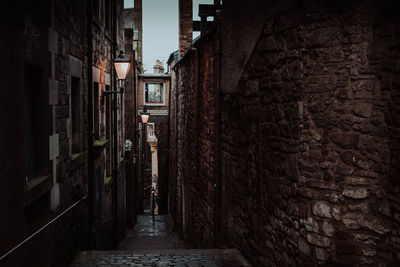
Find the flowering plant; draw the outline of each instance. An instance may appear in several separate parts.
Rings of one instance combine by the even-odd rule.
[[[132,150],[132,141],[130,139],[126,139],[125,142],[124,146],[125,150],[125,152],[128,152]]]

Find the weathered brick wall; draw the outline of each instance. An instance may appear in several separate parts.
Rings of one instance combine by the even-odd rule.
[[[180,0],[179,1],[179,53],[181,58],[190,48],[192,41],[192,32],[193,28],[192,15],[193,11],[192,6],[193,6],[192,1]]]
[[[256,266],[272,266],[328,264],[345,265],[370,264],[375,265],[398,264],[400,260],[399,230],[399,114],[399,37],[398,6],[389,1],[353,1],[347,2],[319,1],[279,1],[279,5],[267,1],[268,12],[263,21],[263,30],[244,68],[237,86],[222,96],[221,134],[222,212],[218,242],[225,246],[238,248]],[[214,238],[206,235],[207,230],[217,226],[213,224],[212,189],[204,186],[213,182],[214,135],[213,98],[211,82],[203,83],[200,92],[199,112],[199,120],[198,139],[189,139],[193,108],[192,103],[196,91],[191,83],[206,76],[201,70],[199,76],[193,71],[194,56],[192,52],[177,69],[177,91],[184,89],[186,93],[171,99],[178,115],[175,122],[171,111],[172,126],[178,125],[171,133],[172,141],[175,136],[177,171],[177,199],[184,198],[194,222],[192,233],[201,228],[202,237]],[[198,179],[184,169],[193,171],[196,159],[185,153],[198,144]],[[210,59],[210,55],[200,56],[200,65]],[[222,72],[229,72],[229,66],[222,66]],[[202,227],[208,219],[209,227]],[[241,25],[245,28],[253,25]],[[183,182],[183,191],[179,186]]]

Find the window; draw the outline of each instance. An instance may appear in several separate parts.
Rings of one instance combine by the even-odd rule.
[[[105,24],[105,30],[109,32],[111,28],[111,0],[105,0],[105,18],[104,22]]]
[[[164,105],[165,94],[164,85],[163,83],[145,83],[145,92],[144,96],[145,104],[148,105]]]
[[[81,127],[82,121],[81,102],[81,98],[80,79],[75,77],[71,77],[71,114],[72,136],[72,153],[77,153],[81,152],[82,148],[82,132],[81,134],[82,125]]]
[[[157,139],[155,133],[155,124],[153,123],[147,123],[147,142],[153,142],[157,141]]]
[[[100,14],[100,5],[99,0],[95,0],[91,3],[93,3],[92,9],[94,16],[95,19],[99,20]]]
[[[43,175],[46,171],[46,165],[48,161],[48,137],[46,119],[48,115],[48,98],[46,98],[46,93],[48,94],[47,88],[44,88],[43,79],[43,69],[37,66],[26,64],[25,67],[25,94],[26,140],[26,174],[27,182],[39,176]]]
[[[154,123],[148,123],[147,126],[147,132],[149,137],[153,137],[155,136],[154,127]]]
[[[94,122],[93,120],[94,126],[94,137],[96,140],[100,139],[100,119],[99,98],[99,83],[95,82],[94,81],[93,88],[93,106]]]
[[[112,164],[111,159],[111,97],[104,97],[104,98],[106,102],[106,106],[105,110],[106,116],[105,114],[106,139],[109,141],[106,150],[106,175],[109,176],[111,175]],[[105,89],[106,91],[110,91],[110,86],[106,85]]]
[[[134,0],[124,0],[124,9],[129,9],[134,8]]]

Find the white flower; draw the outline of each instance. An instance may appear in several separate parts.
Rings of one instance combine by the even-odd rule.
[[[132,150],[132,141],[130,139],[126,139],[125,142],[125,152],[128,152]]]

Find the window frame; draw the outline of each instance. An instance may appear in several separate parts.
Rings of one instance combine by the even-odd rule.
[[[40,177],[48,176],[49,172],[49,134],[47,126],[49,122],[49,101],[46,95],[49,90],[44,81],[45,70],[42,66],[26,63],[24,65],[24,89],[25,129],[26,151],[26,182],[28,183]]]
[[[71,135],[72,151],[71,155],[82,152],[83,148],[83,139],[82,132],[83,126],[82,117],[83,113],[82,106],[82,95],[81,78],[77,77],[71,75],[71,101],[70,105],[71,113]],[[74,127],[74,125],[77,126],[78,127]],[[77,84],[77,87],[74,86]],[[76,102],[73,100],[77,100]],[[77,108],[75,107],[77,104]]]
[[[100,110],[101,112],[100,99],[100,91],[99,93],[100,88],[100,84],[97,82],[93,82],[93,124],[94,130],[93,128],[94,135],[94,139],[96,140],[100,140],[101,134],[100,125],[101,127]]]
[[[166,84],[165,82],[143,82],[143,103],[147,106],[165,106],[166,104],[165,98]],[[146,91],[148,91],[148,84],[162,84],[162,102],[150,102],[146,101]]]
[[[150,137],[155,137],[155,123],[147,123],[147,136]],[[152,134],[150,136],[150,130]]]

